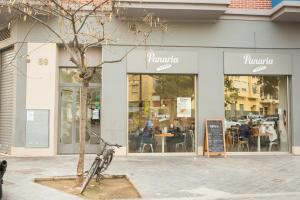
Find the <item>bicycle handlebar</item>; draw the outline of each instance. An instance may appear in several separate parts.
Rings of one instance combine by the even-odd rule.
[[[112,144],[105,141],[103,141],[105,140],[100,137],[101,141],[106,145],[109,146],[113,146],[118,148],[122,147],[122,145],[116,144]]]
[[[98,135],[97,135],[94,133],[92,133],[92,134],[100,139],[105,145],[109,146],[113,146],[118,148],[122,147],[122,145],[116,144],[112,144],[107,142]]]

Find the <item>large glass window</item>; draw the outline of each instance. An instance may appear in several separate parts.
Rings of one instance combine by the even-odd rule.
[[[145,153],[183,152],[195,152],[195,76],[191,75],[145,75],[140,74],[136,75],[128,75],[128,82],[129,113],[128,116],[129,138],[129,153],[136,153],[140,152]]]
[[[228,151],[236,152],[245,151],[258,152],[275,151],[288,152],[288,122],[287,118],[288,114],[287,83],[287,76],[225,76],[224,90],[225,100],[225,127],[226,131],[225,136],[226,145]]]

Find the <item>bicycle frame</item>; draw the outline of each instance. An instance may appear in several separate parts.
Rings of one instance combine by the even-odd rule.
[[[110,147],[116,147],[118,148],[122,146],[117,144],[112,144],[105,142],[100,136],[101,141],[105,144],[104,145],[100,152],[99,152],[94,160],[94,161],[82,186],[80,193],[83,193],[90,181],[96,174],[97,176],[97,181],[101,179],[103,176],[100,174],[103,172],[107,169],[111,162],[113,157],[114,152],[115,152],[113,148],[107,148]]]

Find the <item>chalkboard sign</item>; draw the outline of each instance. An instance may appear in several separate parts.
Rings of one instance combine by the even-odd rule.
[[[205,140],[206,144],[205,145],[208,156],[211,154],[212,155],[218,155],[225,154],[225,146],[223,130],[223,120],[213,119],[208,119],[210,120],[206,120],[206,129]]]

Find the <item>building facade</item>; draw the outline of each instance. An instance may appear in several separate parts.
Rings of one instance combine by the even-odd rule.
[[[300,83],[300,1],[287,1],[247,0],[245,5],[236,0],[196,1],[161,1],[137,3],[136,1],[121,1],[119,6],[124,12],[116,13],[108,27],[119,38],[116,43],[97,48],[91,48],[87,55],[90,67],[101,61],[117,59],[130,51],[126,58],[120,62],[107,64],[98,69],[89,87],[88,121],[86,147],[88,153],[96,153],[100,147],[96,136],[100,135],[106,140],[123,145],[117,153],[121,155],[166,155],[175,154],[202,155],[203,149],[206,119],[223,119],[227,138],[228,152],[232,154],[300,154],[300,94],[297,87]],[[26,38],[26,44],[23,40],[31,25],[27,22],[17,24],[9,30],[3,29],[0,35],[1,62],[0,87],[0,137],[1,151],[17,156],[50,156],[60,154],[72,154],[78,152],[79,133],[79,99],[80,85],[76,69],[70,61],[67,53],[57,42],[49,42],[49,33],[42,26],[37,25]],[[153,32],[145,44],[140,45],[132,50],[136,43],[135,35],[128,32],[129,18],[144,17],[144,9],[168,21],[168,30],[164,32],[158,31]],[[234,133],[236,126],[249,125],[252,131],[247,137],[247,145],[241,145]],[[260,136],[254,132],[260,128],[262,133],[269,132]],[[51,26],[56,27],[55,20],[50,22]]]

